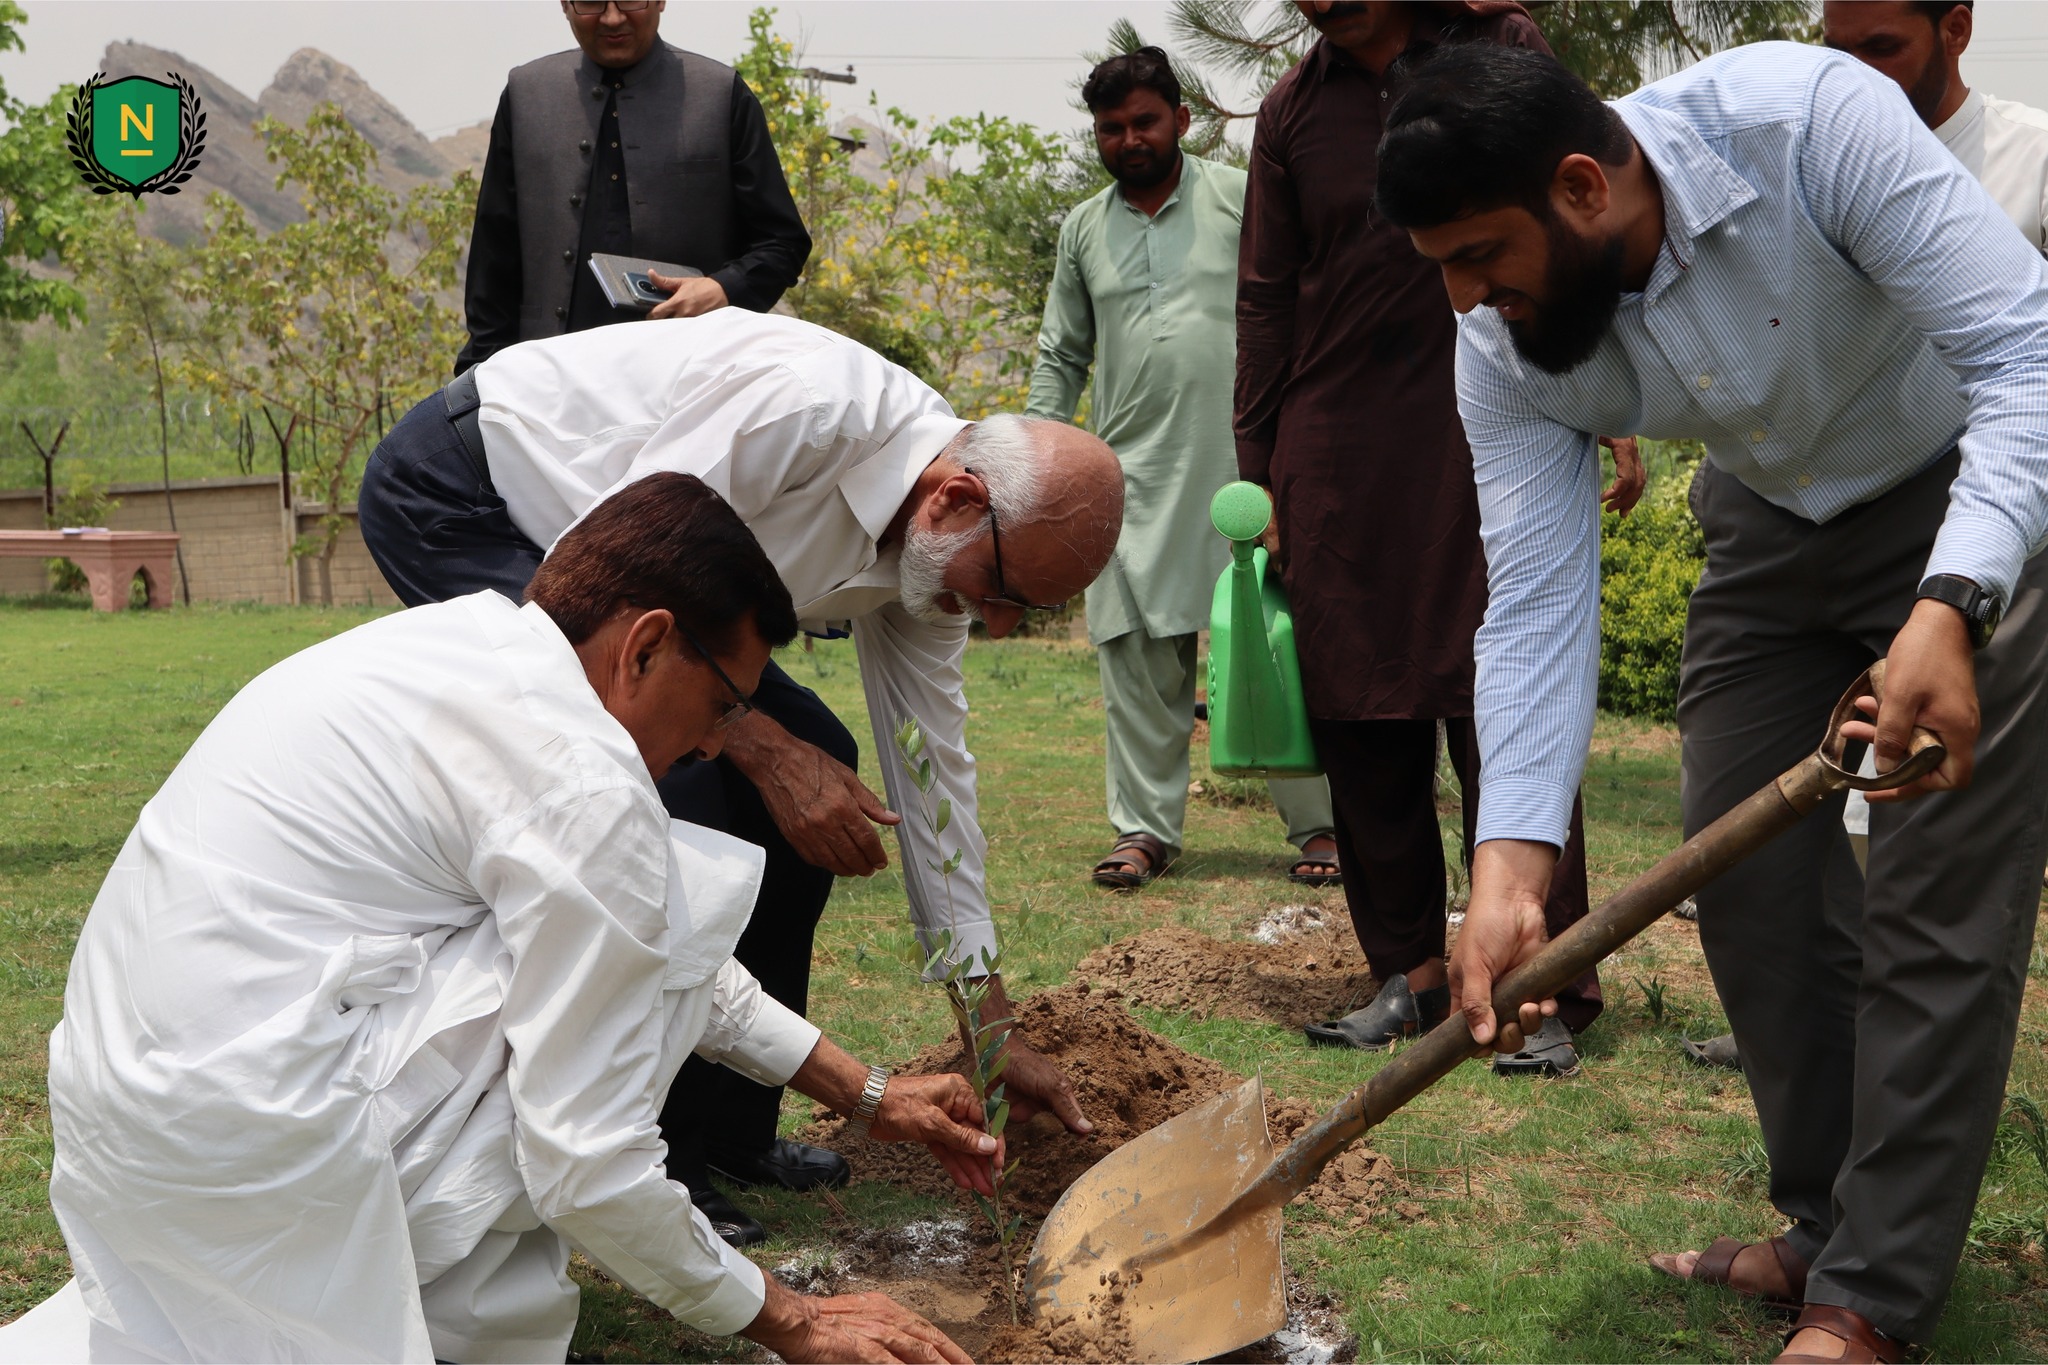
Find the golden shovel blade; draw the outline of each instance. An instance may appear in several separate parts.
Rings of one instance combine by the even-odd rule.
[[[1216,1216],[1268,1168],[1275,1154],[1267,1129],[1262,1082],[1255,1078],[1141,1135],[1098,1162],[1066,1191],[1040,1229],[1027,1267],[1027,1284],[1036,1322],[1047,1329],[1071,1322],[1102,1352],[1092,1358],[1142,1362],[1202,1360],[1257,1341],[1286,1325],[1281,1251],[1282,1209],[1275,1204],[1217,1224]]]

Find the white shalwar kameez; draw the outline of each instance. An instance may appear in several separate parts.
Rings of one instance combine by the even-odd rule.
[[[577,1291],[565,1273],[569,1245],[691,1326],[722,1335],[747,1325],[764,1301],[760,1271],[718,1239],[665,1168],[656,1119],[668,1084],[691,1049],[772,1085],[785,1082],[810,1054],[819,1032],[765,995],[729,954],[752,909],[763,857],[753,846],[667,819],[634,741],[603,709],[569,643],[544,611],[485,593],[384,618],[289,658],[248,685],[215,719],[142,813],[83,927],[51,1053],[50,1094],[57,1149],[50,1194],[74,1261],[75,1284],[0,1334],[0,1356],[153,1360],[562,1360],[577,1316]]]

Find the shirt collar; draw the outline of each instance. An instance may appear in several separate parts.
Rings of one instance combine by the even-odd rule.
[[[925,414],[910,420],[869,457],[849,469],[839,482],[839,492],[871,540],[880,542],[918,478],[953,438],[972,423],[949,415]]]
[[[1959,138],[1984,112],[1984,100],[1980,91],[1971,89],[1955,112],[1933,131],[1939,140],[1952,149]]]
[[[649,80],[657,67],[663,64],[672,49],[665,43],[658,39],[646,57],[632,67],[621,69],[601,67],[586,54],[582,55],[579,65],[579,79],[586,87],[601,88],[616,80],[621,89],[630,89]]]
[[[1188,189],[1191,179],[1200,177],[1201,160],[1189,154],[1183,149],[1181,153],[1181,174],[1175,188],[1156,213],[1149,216],[1155,218],[1164,215],[1167,210],[1179,202],[1184,191]],[[1110,192],[1125,211],[1146,218],[1143,211],[1130,203],[1123,194],[1119,185],[1112,184]]]
[[[1693,262],[1695,239],[1759,196],[1756,190],[1704,141],[1692,124],[1681,115],[1630,98],[1609,105],[1623,120],[1657,176],[1665,208],[1665,242],[1672,269],[1661,257],[1645,295],[1653,299]]]

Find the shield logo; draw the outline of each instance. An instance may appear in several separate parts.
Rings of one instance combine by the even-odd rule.
[[[91,159],[108,174],[128,186],[139,186],[170,167],[181,152],[181,91],[169,83],[142,77],[132,77],[92,87],[91,96]]]

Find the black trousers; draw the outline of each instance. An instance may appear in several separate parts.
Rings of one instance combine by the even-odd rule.
[[[1344,888],[1353,925],[1374,975],[1380,981],[1444,956],[1446,947],[1445,865],[1434,797],[1436,719],[1332,721],[1311,719],[1311,731],[1328,777]],[[1589,912],[1582,807],[1575,800],[1568,839],[1555,870],[1545,908],[1546,929],[1553,938]],[[1470,717],[1444,720],[1448,752],[1463,792],[1464,858],[1469,870],[1478,817],[1480,766],[1476,727]],[[1560,1019],[1576,1033],[1590,1025],[1603,1009],[1598,973],[1590,970],[1557,995]]]
[[[357,507],[365,543],[393,589],[409,607],[489,588],[519,601],[544,552],[515,527],[485,468],[470,456],[437,393],[409,411],[377,447],[367,466]],[[831,890],[833,875],[804,861],[776,828],[753,784],[724,758],[678,764],[656,784],[670,816],[727,833],[765,848],[767,864],[756,910],[734,953],[771,997],[802,1014],[806,1007],[813,935]],[[706,1182],[705,1161],[763,1149],[774,1139],[781,1092],[694,1057],[687,1062],[660,1117],[670,1175],[695,1189]],[[757,708],[795,735],[853,768],[859,755],[851,734],[814,693],[770,662],[753,697]]]

